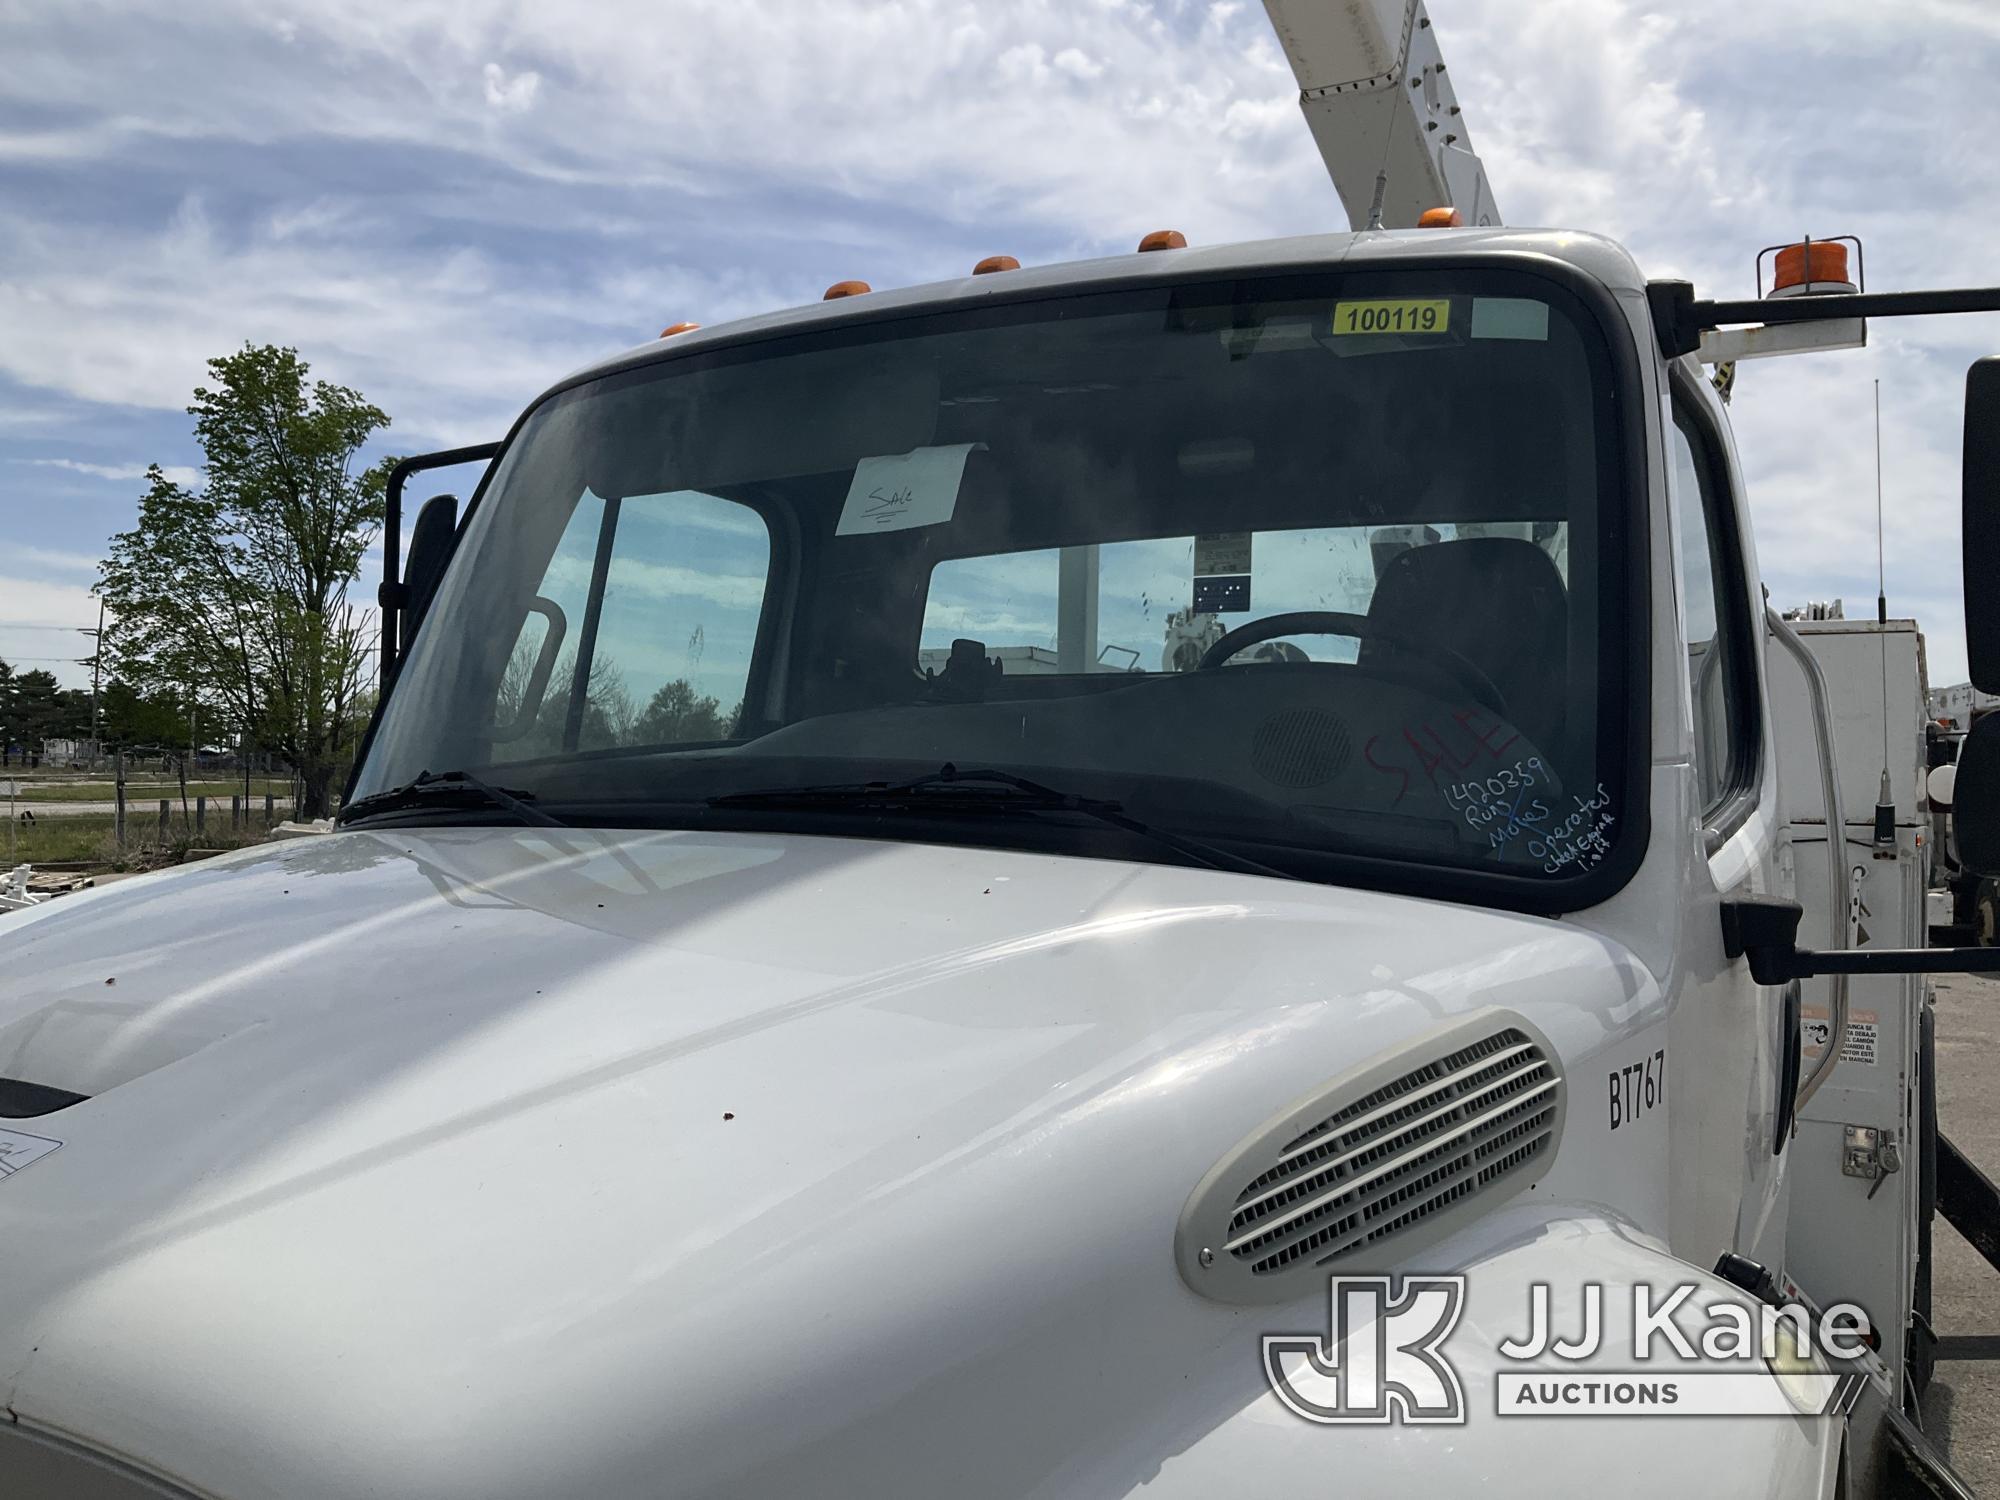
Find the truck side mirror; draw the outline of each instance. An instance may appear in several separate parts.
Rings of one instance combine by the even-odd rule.
[[[456,542],[457,497],[442,493],[425,502],[414,525],[404,580],[408,592],[399,628],[401,650],[406,653],[435,594]]]
[[[426,581],[424,606],[434,592],[455,535],[456,501],[445,507],[451,514],[440,527],[443,554],[418,565],[416,540],[429,529],[421,515],[413,536],[412,556],[407,567],[401,558],[402,494],[408,479],[416,473],[474,462],[489,463],[502,451],[502,443],[487,443],[404,458],[393,465],[385,481],[383,521],[383,576],[377,596],[383,612],[384,631],[379,656],[381,702],[386,700],[399,660],[413,637],[417,621],[411,610],[410,594],[418,581]],[[435,543],[425,550],[438,551]]]
[[[2000,564],[2000,356],[1974,361],[1968,370],[1964,419],[1962,487],[1962,549],[1965,619],[1969,672],[1974,687],[1985,692],[2000,690],[2000,591],[1991,586]],[[2000,716],[1990,715],[1975,722],[1961,749],[1952,797],[1953,828],[1960,862],[1979,874],[2000,874]]]
[[[1952,790],[1952,825],[1958,860],[1965,868],[1982,875],[2000,875],[2000,715],[1989,714],[1975,722],[1960,751],[1957,774]]]
[[[2000,693],[2000,590],[1988,586],[2000,567],[2000,355],[1977,360],[1968,370],[1964,422],[1962,494],[1962,543],[1966,632],[1971,683],[1979,692]],[[1746,957],[1753,979],[1774,986],[1817,975],[1952,973],[2000,973],[2000,949],[1801,949],[1796,938],[1800,907],[1789,899],[1755,895],[1724,902],[1721,912],[1725,953]],[[1956,856],[1963,867],[1979,875],[2000,876],[2000,712],[1975,720],[1959,751],[1955,772],[1949,765],[1933,768],[1926,783],[1933,805],[1949,802]],[[1814,706],[1820,735],[1832,732],[1823,692]]]
[[[1975,362],[1968,368],[1964,417],[1962,485],[1962,552],[1965,622],[1970,676],[1973,686],[1983,692],[2000,692],[2000,591],[1992,587],[2000,556],[2000,356],[1989,356]]]

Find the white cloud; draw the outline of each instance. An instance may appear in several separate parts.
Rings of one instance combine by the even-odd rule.
[[[1543,0],[1534,6],[1463,6],[1463,21],[1449,11],[1435,19],[1473,142],[1486,163],[1502,211],[1511,223],[1587,227],[1623,240],[1646,234],[1662,241],[1682,240],[1723,201],[1761,192],[1762,155],[1717,139],[1703,110],[1684,92],[1683,77],[1699,62],[1690,45],[1716,46],[1741,25],[1718,13],[1675,19],[1639,11],[1629,0]],[[1712,242],[1714,250],[1733,249],[1732,238]]]
[[[87,577],[95,580],[100,560],[94,555],[28,545],[10,545],[2,555],[11,567],[32,569],[42,573]]]
[[[1104,64],[1095,60],[1078,48],[1070,47],[1057,52],[1051,61],[1054,68],[1080,81],[1094,80],[1105,72]]]
[[[87,589],[28,577],[0,576],[0,627],[96,625],[97,602]]]
[[[267,232],[272,239],[281,241],[302,237],[318,237],[330,234],[355,223],[357,216],[357,207],[352,201],[321,195],[304,204],[285,206],[271,214],[267,222]]]
[[[93,651],[92,637],[79,633],[82,628],[94,628],[98,621],[98,602],[84,587],[11,574],[0,574],[0,658],[23,670],[49,670],[66,686],[87,685],[88,669],[79,663]],[[11,550],[5,554],[11,567],[27,560]]]
[[[1053,646],[1057,634],[1053,614],[1042,616],[1024,616],[1007,611],[1004,607],[949,603],[931,601],[926,607],[922,623],[925,633],[945,632],[978,638],[989,646],[1019,644]]]
[[[618,557],[610,581],[610,592],[635,594],[658,599],[696,599],[727,608],[754,610],[763,604],[767,579],[762,575],[728,575],[625,556]],[[544,585],[560,587],[580,595],[588,592],[591,576],[590,558],[563,553],[550,562]]]
[[[997,72],[1002,79],[1012,82],[1039,81],[1048,75],[1048,67],[1044,50],[1038,43],[1025,43],[1010,48],[1000,54],[996,61]]]
[[[488,62],[483,69],[484,95],[488,105],[504,113],[524,113],[533,108],[540,88],[541,77],[533,71],[523,71],[510,76],[499,64]]]
[[[135,463],[121,464],[102,464],[62,458],[39,458],[16,461],[43,467],[60,469],[110,481],[143,481],[147,475],[147,465]],[[199,486],[202,477],[199,470],[189,466],[161,465],[162,473],[170,482],[183,487]]]
[[[504,283],[487,257],[471,247],[444,256],[416,247],[372,249],[341,238],[298,234],[242,239],[218,232],[197,198],[190,197],[162,227],[114,241],[84,225],[18,225],[12,249],[0,224],[0,262],[38,267],[32,280],[0,281],[0,375],[89,400],[178,411],[205,376],[205,360],[246,341],[293,344],[312,363],[315,375],[358,387],[428,443],[472,442],[497,436],[518,409],[562,373],[646,338],[667,318],[695,308],[714,321],[793,299],[733,267],[703,272],[663,265],[645,275],[572,269],[539,283]]]
[[[209,0],[109,36],[106,18],[29,28],[18,37],[19,103],[70,117],[64,140],[13,141],[47,159],[117,161],[176,142],[259,149],[274,141],[397,142],[487,160],[440,193],[445,239],[413,244],[396,216],[324,190],[270,206],[253,234],[215,220],[196,185],[170,219],[112,234],[64,216],[21,213],[1,221],[0,376],[89,399],[177,411],[210,357],[247,339],[295,343],[325,376],[359,386],[428,442],[486,437],[554,376],[689,315],[705,323],[810,297],[828,281],[823,246],[853,243],[852,274],[901,263],[923,277],[957,273],[964,251],[933,260],[868,205],[915,204],[989,238],[994,224],[1025,224],[1087,252],[1125,246],[1165,221],[1204,241],[1332,222],[1338,206],[1322,184],[1293,207],[1274,187],[1318,175],[1304,130],[1241,130],[1245,98],[1279,118],[1293,110],[1290,79],[1233,47],[1182,46],[1142,7],[997,9],[959,0],[891,8],[838,0],[807,12],[734,0],[691,0],[669,26],[642,0],[560,10],[519,2],[470,9],[440,0],[301,0],[287,6],[282,37],[252,0]],[[804,191],[847,207],[777,210],[770,245],[796,245],[797,277],[778,282],[722,260],[702,267],[665,248],[637,286],[626,262],[588,255],[538,272],[502,271],[481,245],[481,229],[607,233],[625,226],[569,220],[513,183],[525,172],[557,192],[597,185],[622,192],[657,183],[704,195]],[[650,220],[628,226],[644,239],[681,239],[680,225]],[[460,68],[482,79],[474,104],[448,82]],[[165,94],[144,82],[164,68],[190,85]],[[589,77],[588,91],[543,89],[554,76]],[[106,111],[105,98],[144,98],[144,110]]]
[[[19,432],[35,435],[46,433],[50,429],[74,423],[79,415],[73,408],[67,410],[48,406],[24,404],[12,404],[0,409],[0,434]]]
[[[667,26],[650,0],[552,8],[523,0],[469,8],[444,0],[303,0],[288,7],[298,45],[267,50],[263,7],[248,0],[207,0],[172,26],[150,26],[143,55],[112,48],[87,71],[51,42],[75,37],[53,26],[24,37],[22,102],[99,113],[107,86],[169,61],[196,85],[168,96],[149,90],[146,118],[116,120],[114,132],[247,141],[313,136],[408,142],[487,155],[510,170],[625,186],[653,179],[724,185],[741,177],[814,189],[828,185],[895,203],[915,184],[949,182],[959,188],[955,217],[982,224],[1026,201],[1045,201],[1063,225],[1094,222],[1115,238],[1196,193],[1214,207],[1206,238],[1257,232],[1272,202],[1233,184],[1276,185],[1313,160],[1303,132],[1278,156],[1237,157],[1215,128],[1237,98],[1291,98],[1291,81],[1256,53],[1262,16],[1219,11],[1205,39],[1177,38],[1154,11],[1140,6],[984,6],[968,0],[881,7],[870,0],[833,0],[808,8],[734,0],[685,0]],[[1152,131],[1133,130],[1131,104],[1156,93],[1177,105]],[[477,116],[532,107],[533,129],[482,135]],[[483,78],[476,106],[443,83],[461,65]],[[589,78],[588,90],[542,90],[549,76]],[[323,61],[306,88],[297,77],[309,45]],[[1020,86],[996,93],[996,73]]]

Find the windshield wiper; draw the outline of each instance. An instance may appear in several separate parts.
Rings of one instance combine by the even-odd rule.
[[[1290,879],[1277,869],[1230,852],[1198,838],[1157,827],[1125,814],[1120,802],[1064,792],[1010,772],[989,768],[960,768],[948,762],[937,772],[898,782],[877,781],[756,789],[707,798],[707,806],[717,810],[887,806],[906,808],[921,803],[947,806],[951,811],[1036,812],[1074,813],[1091,818],[1173,850],[1192,862],[1211,868]]]
[[[563,821],[530,805],[531,793],[517,792],[492,785],[461,769],[439,773],[423,772],[407,784],[359,799],[341,810],[340,822],[403,810],[430,806],[489,807],[510,812],[524,823],[542,826],[566,826]]]

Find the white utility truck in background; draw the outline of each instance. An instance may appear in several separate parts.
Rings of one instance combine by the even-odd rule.
[[[1855,344],[1865,317],[2000,309],[2000,290],[1861,294],[1832,242],[1780,248],[1769,297],[1709,302],[1591,234],[1501,228],[1421,5],[1266,0],[1354,231],[1219,248],[1156,231],[1131,256],[1029,269],[996,255],[965,278],[898,291],[839,282],[821,304],[671,335],[561,381],[499,443],[404,461],[390,486],[383,698],[337,827],[0,919],[0,1495],[86,1497],[1200,1496],[1304,1493],[1820,1497],[1965,1492],[1915,1418],[1930,1359],[1927,1235],[1934,1207],[2000,1254],[1994,1189],[1935,1132],[1926,972],[2000,967],[2000,951],[1921,949],[1919,770],[1851,733],[1822,666],[1851,643],[1767,610],[1717,370],[1752,356]],[[1966,574],[2000,567],[2000,360],[1967,380]],[[2000,869],[2000,720],[1985,720],[1959,758],[1954,837],[1969,867]],[[401,561],[401,488],[412,473],[483,462],[472,502],[428,501]],[[2000,602],[1967,590],[1972,682],[2000,690]],[[1856,638],[1899,659],[1876,710],[1912,695],[1894,621]]]

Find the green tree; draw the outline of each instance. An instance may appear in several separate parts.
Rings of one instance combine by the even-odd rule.
[[[673,679],[656,691],[636,721],[631,738],[639,744],[668,744],[722,740],[728,733],[717,697],[698,694],[686,679]]]
[[[363,554],[379,528],[389,460],[357,473],[358,450],[390,419],[353,389],[308,379],[309,367],[292,348],[247,345],[240,352],[209,361],[213,386],[197,387],[190,410],[206,463],[200,489],[178,486],[153,465],[136,527],[113,538],[98,587],[116,621],[103,644],[109,665],[143,697],[170,691],[190,706],[189,739],[222,727],[246,735],[289,759],[301,780],[301,817],[329,812],[333,780],[352,743],[373,637],[372,625],[348,599]]]
[[[128,683],[116,677],[104,687],[101,703],[102,730],[106,743],[124,747],[144,746],[177,747],[186,744],[191,734],[185,702],[171,691],[143,695]]]
[[[576,748],[599,750],[631,741],[635,710],[621,670],[611,657],[598,657],[593,660],[588,674]],[[551,685],[541,700],[533,729],[520,741],[520,755],[552,754],[564,747],[572,688],[576,670],[575,652],[567,653],[551,675]],[[509,722],[519,707],[508,705],[509,684],[503,680],[496,723]]]
[[[18,671],[0,659],[0,745],[17,745],[30,754],[39,752],[46,738],[83,738],[89,734],[89,694],[63,689],[52,672],[39,669]]]

